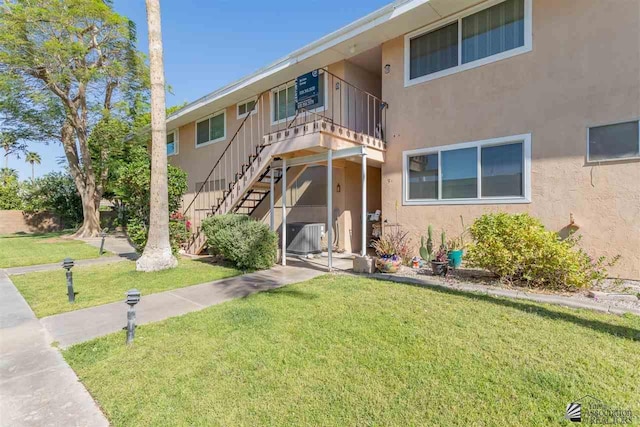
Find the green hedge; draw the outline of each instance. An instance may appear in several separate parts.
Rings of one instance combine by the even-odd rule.
[[[579,239],[572,237],[563,240],[554,232],[545,229],[541,222],[527,214],[516,214],[497,213],[484,215],[475,221],[470,230],[474,243],[467,248],[465,259],[470,267],[477,267],[488,270],[509,282],[514,282],[533,287],[562,290],[588,287],[607,277],[606,268],[616,263],[619,257],[609,261],[602,257],[594,259],[577,246]]]
[[[277,234],[271,231],[267,225],[252,219],[244,215],[228,214],[226,215],[217,215],[210,217],[203,221],[202,228],[207,240],[210,252],[215,255],[220,255],[232,263],[238,268],[244,270],[254,270],[267,269],[275,265],[277,254]]]

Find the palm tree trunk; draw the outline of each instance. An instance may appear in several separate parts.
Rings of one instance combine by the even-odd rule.
[[[34,182],[35,178],[34,166],[34,162],[31,162],[32,172],[32,183]]]
[[[151,95],[151,124],[152,134],[151,157],[150,208],[150,224],[147,242],[141,258],[137,262],[137,270],[150,272],[172,268],[177,265],[177,260],[172,254],[169,237],[168,187],[167,176],[165,84],[163,61],[163,50],[161,32],[161,20],[159,0],[146,0],[150,65]]]

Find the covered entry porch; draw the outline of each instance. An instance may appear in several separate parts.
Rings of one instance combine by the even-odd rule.
[[[279,233],[282,253],[288,255],[280,257],[282,264],[286,265],[288,257],[305,257],[306,254],[294,249],[287,253],[287,248],[291,248],[292,233],[296,233],[302,223],[323,225],[322,254],[314,253],[315,257],[314,263],[323,263],[330,270],[334,268],[334,258],[344,258],[352,254],[365,254],[371,237],[372,224],[368,219],[368,214],[380,209],[381,203],[381,166],[383,159],[381,151],[361,146],[339,149],[328,149],[318,153],[306,154],[294,153],[274,159],[271,166],[271,173],[282,175],[280,182],[272,178],[268,204],[264,203],[261,210],[256,210],[257,218],[269,223],[272,230]]]

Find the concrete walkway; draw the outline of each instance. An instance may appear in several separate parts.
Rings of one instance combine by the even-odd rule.
[[[75,266],[87,266],[105,264],[137,259],[139,255],[124,236],[110,236],[105,237],[104,249],[112,254],[105,254],[99,258],[78,260],[74,260]],[[14,275],[25,274],[35,272],[48,271],[61,269],[61,262],[56,263],[27,266],[7,268],[3,271],[8,275]],[[101,238],[91,238],[79,239],[90,245],[100,249],[101,242]]]
[[[129,242],[126,236],[121,234],[115,235],[108,235],[105,239],[104,249],[126,259],[135,260],[140,256]],[[101,237],[94,237],[92,238],[85,238],[79,239],[97,248],[100,248],[101,242]]]
[[[143,296],[136,308],[137,324],[154,322],[195,311],[233,299],[247,296],[256,292],[277,288],[289,284],[308,280],[326,273],[325,268],[316,268],[292,259],[287,267],[277,266],[272,269],[221,280]],[[126,324],[126,314],[128,307],[123,301],[42,318],[41,322],[53,339],[63,348],[97,337],[120,331]],[[123,331],[122,339],[126,339]]]
[[[51,341],[46,332],[26,302],[16,289],[6,274],[0,271],[0,425],[16,427],[27,426],[107,426],[108,422],[84,387],[58,351],[50,345]]]

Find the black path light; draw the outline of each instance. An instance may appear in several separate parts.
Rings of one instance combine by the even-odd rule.
[[[101,242],[99,254],[101,256],[104,252],[104,247],[105,239],[107,235],[106,231],[108,230],[105,227],[99,235],[101,238]]]
[[[136,319],[134,306],[140,301],[141,297],[141,293],[136,289],[132,289],[126,292],[126,303],[129,307],[127,314],[127,336],[126,343],[130,345],[133,341],[135,333],[135,323]]]
[[[65,258],[63,261],[62,266],[66,271],[67,290],[68,294],[68,298],[70,303],[74,303],[75,299],[75,295],[73,287],[73,281],[71,269],[74,267],[74,261],[70,258]]]

